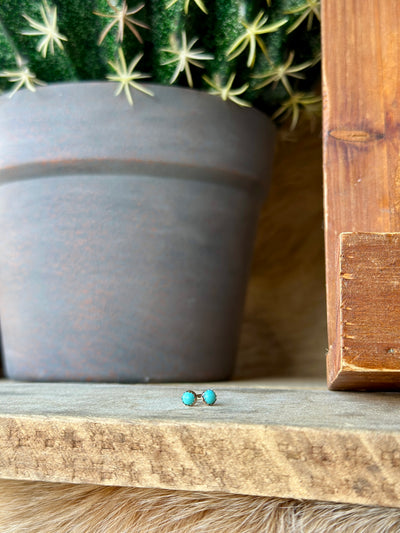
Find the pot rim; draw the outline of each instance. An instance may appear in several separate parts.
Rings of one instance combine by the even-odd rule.
[[[5,95],[0,96],[0,183],[49,175],[89,172],[94,174],[116,172],[131,175],[136,172],[175,176],[183,178],[210,179],[235,184],[267,185],[272,163],[275,126],[266,115],[256,109],[245,109],[199,90],[179,87],[153,84],[142,84],[155,94],[153,98],[136,91],[134,95],[134,106],[130,107],[124,95],[114,96],[111,82],[90,81],[86,82],[68,82],[49,84],[33,93],[27,90],[19,91],[11,100]]]

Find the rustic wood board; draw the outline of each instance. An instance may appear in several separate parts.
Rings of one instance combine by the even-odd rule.
[[[339,320],[339,304],[340,278],[337,269],[339,234],[343,232],[400,232],[400,137],[397,130],[400,119],[400,26],[400,2],[396,0],[363,0],[361,10],[359,0],[322,0],[323,91],[324,95],[324,123],[323,127],[326,263],[329,344],[328,373],[338,378],[336,370],[341,373],[341,344]],[[379,380],[380,364],[358,378],[358,384],[362,378],[366,387]],[[341,386],[350,390],[354,385],[348,374],[341,377]]]
[[[212,407],[203,406],[185,407],[180,401],[181,392],[189,388],[200,391],[207,387],[198,384],[142,385],[14,383],[4,380],[0,384],[0,477],[5,478],[227,492],[392,506],[400,506],[400,395],[396,393],[331,392],[322,384],[315,383],[307,388],[305,383],[261,382],[236,382],[218,383],[213,386],[218,395],[218,403]]]
[[[340,235],[339,271],[340,285],[339,337],[341,341],[338,358],[329,366],[331,387],[336,389],[345,388],[392,389],[396,390],[400,389],[400,269],[400,233],[344,233]]]

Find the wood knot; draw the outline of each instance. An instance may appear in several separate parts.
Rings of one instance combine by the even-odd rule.
[[[382,139],[385,135],[374,132],[371,132],[363,130],[352,130],[338,129],[336,130],[331,130],[329,133],[330,136],[334,138],[345,142],[358,143],[362,143],[374,141]]]

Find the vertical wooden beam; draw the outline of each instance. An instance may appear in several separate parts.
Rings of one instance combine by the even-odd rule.
[[[328,379],[330,388],[354,389],[354,381],[350,371],[343,375],[343,341],[339,322],[340,312],[340,278],[338,270],[339,236],[342,232],[400,232],[400,2],[395,0],[322,0],[323,91],[324,95],[324,191],[328,330],[330,348],[328,358]],[[373,382],[379,379],[379,368],[370,367],[370,372],[364,372],[364,388],[370,388]],[[358,383],[358,388],[363,386],[362,379]]]

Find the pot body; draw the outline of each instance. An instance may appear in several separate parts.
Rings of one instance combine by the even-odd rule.
[[[4,365],[7,376],[13,379],[124,382],[153,381],[202,381],[228,379],[232,372],[238,343],[248,270],[260,202],[267,183],[272,154],[273,126],[260,112],[238,109],[200,92],[151,85],[155,99],[139,95],[132,110],[124,99],[114,97],[108,83],[55,84],[31,94],[25,90],[0,106],[0,162],[0,315]]]

